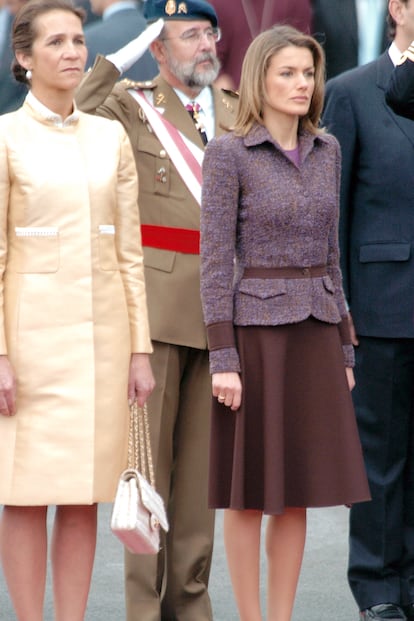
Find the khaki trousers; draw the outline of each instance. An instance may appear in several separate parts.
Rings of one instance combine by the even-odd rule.
[[[214,533],[214,512],[207,508],[208,459],[211,395],[211,383],[208,366],[208,351],[155,342],[151,362],[157,385],[148,403],[151,438],[157,489],[164,499],[168,514],[170,529],[166,536],[162,535],[162,549],[157,556],[125,554],[125,578],[127,621],[212,621],[211,605],[207,589],[211,563]]]

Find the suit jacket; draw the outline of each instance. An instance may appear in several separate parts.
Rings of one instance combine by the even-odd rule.
[[[313,32],[316,39],[321,43],[325,50],[327,67],[327,79],[333,77],[344,71],[357,66],[358,62],[358,34],[357,13],[355,0],[313,0]],[[384,28],[382,40],[382,50],[386,49],[388,43],[386,32],[386,24],[384,19]]]
[[[126,90],[139,84],[126,81],[115,84],[119,74],[115,67],[100,56],[92,71],[88,73],[77,95],[77,103],[81,109],[121,121],[131,140],[139,177],[139,205],[142,223],[189,229],[200,229],[200,208],[182,180],[166,152],[153,132],[149,128],[139,105]],[[151,334],[152,339],[168,343],[204,349],[207,345],[200,298],[200,256],[147,247],[143,249]],[[151,89],[154,99],[163,110],[164,117],[172,123],[191,141],[203,148],[202,140],[190,116],[174,91],[159,75],[154,81],[140,84],[143,88]],[[234,122],[238,101],[237,96],[231,92],[213,89],[216,133],[220,134]],[[157,173],[163,168],[163,176]]]
[[[146,27],[146,22],[141,10],[138,6],[135,8],[126,8],[115,12],[106,18],[85,27],[85,37],[88,50],[88,56],[86,68],[93,66],[95,59],[98,54],[106,55],[115,52],[141,33]],[[129,70],[124,73],[124,77],[136,80],[147,80],[153,78],[158,72],[158,66],[148,50]]]
[[[394,66],[386,51],[376,61],[345,73],[328,82],[325,111],[323,118],[325,125],[340,141],[342,153],[340,244],[344,285],[357,331],[361,335],[381,337],[414,337],[413,309],[414,303],[414,185],[411,181],[414,140],[414,123],[395,114],[385,102],[385,92]]]
[[[391,79],[386,94],[386,101],[396,113],[414,120],[414,62],[408,58],[402,64],[397,66],[392,73]]]
[[[205,318],[208,328],[211,372],[240,371],[233,333],[233,325],[277,325],[301,322],[311,316],[324,322],[337,324],[347,315],[340,273],[338,241],[340,151],[337,139],[326,134],[314,135],[304,131],[299,134],[300,164],[297,168],[262,125],[255,125],[246,136],[226,135],[211,141],[207,147],[203,168],[204,181],[201,223],[202,241],[201,291]],[[244,275],[245,268],[282,268],[293,267],[327,266],[323,273],[312,275],[311,270],[303,270],[299,278],[268,277],[265,269],[261,276]],[[347,365],[352,366],[353,360],[348,331]]]

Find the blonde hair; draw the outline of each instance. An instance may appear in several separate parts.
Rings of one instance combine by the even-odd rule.
[[[303,33],[290,26],[277,25],[259,35],[252,41],[247,51],[243,62],[239,92],[240,97],[238,112],[233,130],[239,135],[246,135],[256,122],[263,124],[262,114],[265,97],[265,78],[273,56],[286,47],[291,46],[309,49],[313,57],[315,72],[315,87],[308,113],[300,119],[300,128],[305,129],[315,134],[322,131],[319,127],[320,117],[323,107],[325,75],[325,58],[321,45],[312,37]]]

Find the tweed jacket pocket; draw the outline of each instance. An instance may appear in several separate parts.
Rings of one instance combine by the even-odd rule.
[[[263,300],[285,294],[287,290],[285,280],[281,279],[243,279],[240,283],[238,289],[240,293],[258,298]]]
[[[289,297],[287,294],[287,282],[282,279],[241,279],[235,295],[234,304],[234,321],[235,325],[274,325],[285,320],[286,312],[286,308],[289,307]]]
[[[324,283],[324,288],[330,293],[334,294],[335,290],[335,288],[330,276],[327,275],[322,277],[323,285]]]

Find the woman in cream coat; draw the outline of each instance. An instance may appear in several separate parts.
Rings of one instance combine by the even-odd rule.
[[[147,317],[137,201],[137,181],[134,160],[125,132],[119,123],[81,113],[73,106],[73,94],[82,77],[87,54],[83,39],[81,13],[61,0],[33,0],[23,6],[14,23],[13,41],[16,60],[14,72],[17,79],[30,81],[31,88],[23,107],[17,111],[0,117],[0,464],[0,503],[5,505],[1,522],[0,547],[5,576],[18,621],[42,621],[47,559],[46,506],[57,505],[51,550],[56,621],[83,621],[94,558],[96,534],[96,503],[113,501],[119,475],[126,463],[128,424],[128,399],[143,404],[154,386],[148,355],[151,351]]]

